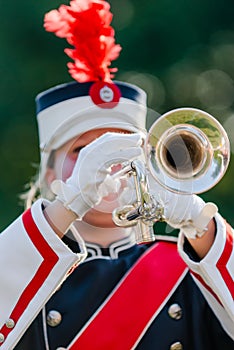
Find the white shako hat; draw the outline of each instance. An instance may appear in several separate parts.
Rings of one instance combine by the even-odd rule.
[[[66,39],[71,48],[66,48],[65,53],[74,61],[68,63],[69,73],[75,81],[67,84],[59,85],[39,94],[36,99],[38,125],[41,154],[41,181],[43,179],[50,152],[57,149],[71,139],[93,129],[102,128],[117,128],[133,132],[145,132],[146,110],[146,95],[144,91],[134,85],[112,80],[117,69],[110,67],[113,60],[117,59],[121,50],[121,46],[115,43],[114,30],[111,26],[112,14],[110,10],[110,4],[104,0],[71,0],[69,6],[63,4],[56,10],[49,11],[44,17],[44,27],[49,32],[53,32],[56,36]]]
[[[82,134],[90,130],[102,128],[117,128],[132,132],[136,132],[145,134],[146,114],[146,93],[141,89],[134,85],[122,82],[116,81],[110,83],[102,82],[91,82],[79,83],[74,81],[70,83],[59,85],[40,93],[36,98],[37,116],[41,157],[41,177],[43,177],[51,151],[57,149],[73,138]]]

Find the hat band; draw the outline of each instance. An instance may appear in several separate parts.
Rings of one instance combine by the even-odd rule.
[[[59,85],[45,91],[38,95],[36,99],[37,110],[37,114],[51,106],[63,101],[78,97],[89,96],[90,87],[95,83],[91,82],[87,82],[80,84],[76,82],[71,82],[71,83]],[[145,104],[145,93],[144,95],[141,89],[137,90],[134,86],[134,88],[129,84],[125,84],[121,82],[113,82],[120,90],[122,97],[133,101],[139,104]]]

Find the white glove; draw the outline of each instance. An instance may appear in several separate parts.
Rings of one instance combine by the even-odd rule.
[[[100,203],[101,199],[110,193],[118,192],[120,185],[120,180],[111,178],[111,166],[114,164],[120,164],[126,161],[130,161],[141,156],[142,152],[141,146],[142,138],[140,134],[124,134],[108,132],[104,134],[100,137],[82,149],[80,152],[71,176],[65,183],[61,180],[56,180],[52,182],[51,188],[54,194],[56,194],[58,199],[63,203],[65,207],[71,210],[81,219],[89,209]]]
[[[218,210],[217,206],[212,203],[205,203],[202,198],[194,194],[189,194],[187,195],[174,193],[164,188],[155,181],[150,174],[149,181],[150,187],[150,191],[154,198],[161,204],[164,209],[165,220],[170,226],[174,228],[179,229],[184,233],[187,238],[194,239],[198,237],[202,237],[205,232],[206,232],[209,221],[214,217]]]

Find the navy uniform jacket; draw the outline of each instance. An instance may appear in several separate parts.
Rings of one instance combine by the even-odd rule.
[[[93,331],[78,350],[98,350],[112,350],[148,349],[157,350],[233,350],[234,328],[234,287],[233,278],[234,274],[233,253],[234,232],[218,213],[216,217],[216,236],[212,247],[202,260],[197,259],[181,231],[179,235],[177,245],[165,243],[138,246],[129,238],[112,244],[107,250],[93,244],[87,244],[89,254],[85,261],[86,251],[83,241],[77,232],[73,232],[76,242],[65,237],[63,241],[57,236],[43,215],[43,200],[38,200],[33,204],[32,208],[24,213],[11,224],[0,236],[0,350],[60,350],[73,347],[71,343],[96,310],[104,303],[118,283],[135,263],[153,252],[154,254],[144,267],[140,263],[141,274],[135,274],[129,297],[119,299],[115,312],[107,312],[107,323],[101,322],[101,331],[96,332],[95,336],[106,335],[101,341],[95,343]],[[154,319],[150,313],[150,323],[146,318],[147,327],[140,333],[141,337],[130,346],[126,345],[137,325],[142,319],[146,309],[160,300],[161,304],[157,311],[153,310]],[[114,330],[116,337],[111,347],[101,345]],[[170,285],[170,293],[160,299],[156,295],[165,290],[165,285]],[[183,273],[174,282],[177,269],[182,264]],[[123,327],[124,323],[130,320],[131,327]],[[120,322],[113,327],[113,322],[120,317]],[[166,247],[171,251],[163,251],[158,247]],[[149,281],[149,288],[141,281]],[[124,289],[124,297],[129,293]],[[131,303],[131,312],[127,311]],[[147,297],[151,291],[151,298]],[[163,238],[157,235],[158,240]],[[79,345],[82,337],[79,337]]]
[[[135,245],[123,240],[107,249],[101,249],[97,246],[87,244],[89,256],[67,279],[55,293],[21,339],[14,350],[48,350],[65,349],[84,325],[103,302],[119,281],[137,259],[148,249],[149,245]],[[234,350],[234,342],[225,332],[189,273],[188,272],[182,281],[142,338],[136,349],[142,350]],[[124,312],[122,317],[128,317]],[[92,348],[95,350],[95,343]]]

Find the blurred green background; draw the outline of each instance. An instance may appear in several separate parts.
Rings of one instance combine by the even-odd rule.
[[[175,1],[171,0],[110,0],[114,18],[112,24],[116,31],[116,41],[121,44],[123,49],[119,58],[114,64],[120,68],[115,78],[138,84],[147,91],[149,107],[161,114],[176,107],[196,107],[208,111],[221,122],[227,130],[232,146],[234,135],[234,10],[233,0],[179,0]],[[67,45],[64,40],[44,31],[43,26],[43,18],[45,13],[61,4],[60,0],[16,1],[5,2],[1,9],[0,31],[1,47],[0,63],[1,74],[0,143],[1,172],[0,183],[0,229],[5,228],[22,210],[19,201],[18,194],[24,191],[24,186],[35,173],[35,166],[39,163],[38,140],[34,101],[36,94],[54,85],[71,80],[66,67],[69,58],[62,52]],[[234,193],[233,176],[233,162],[231,161],[229,168],[223,180],[213,189],[201,196],[207,200],[216,201],[224,217],[234,226],[234,218],[232,207]]]

